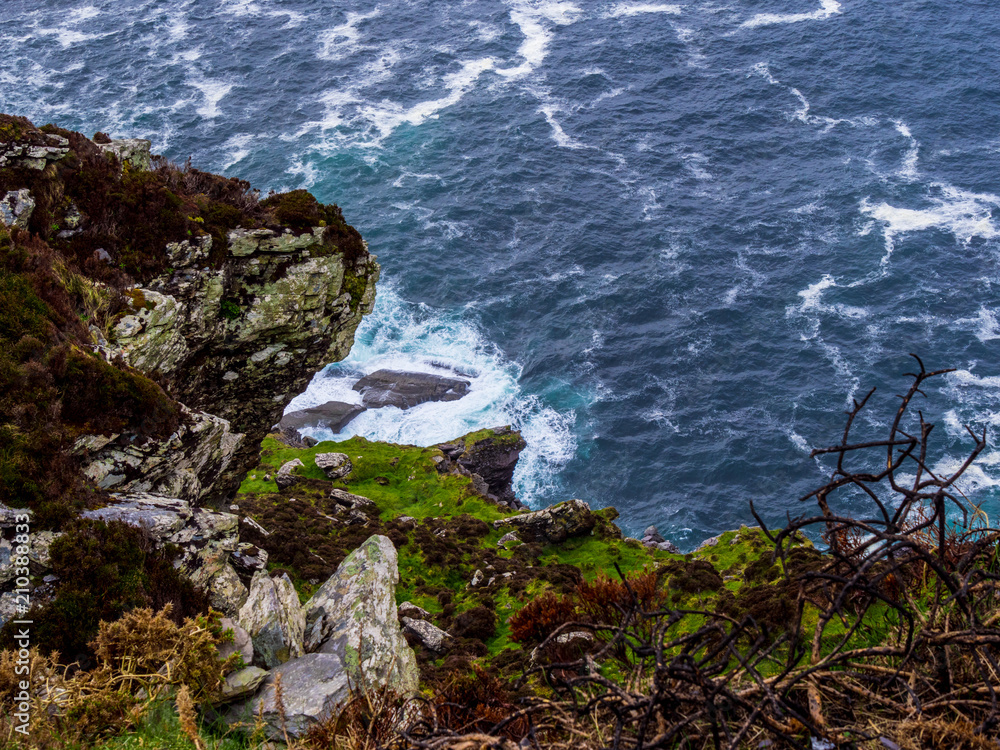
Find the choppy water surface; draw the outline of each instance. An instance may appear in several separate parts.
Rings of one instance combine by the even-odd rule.
[[[887,425],[909,350],[922,353],[929,365],[959,368],[929,392],[941,447],[934,464],[947,469],[970,444],[961,424],[1000,426],[999,285],[1000,7],[984,1],[758,0],[652,3],[468,0],[464,2],[111,0],[105,2],[5,0],[0,9],[0,109],[82,130],[151,137],[158,152],[279,190],[305,186],[341,206],[383,262],[385,282],[349,360],[319,375],[299,405],[348,395],[352,376],[381,367],[462,371],[473,379],[472,395],[458,402],[365,414],[347,429],[373,437],[430,444],[478,427],[514,421],[531,442],[516,478],[521,496],[537,504],[572,496],[619,508],[630,532],[653,522],[682,545],[750,520],[747,501],[753,499],[772,523],[801,510],[794,499],[823,480],[824,468],[808,457],[808,447],[836,442],[846,402],[876,384],[882,397],[859,428],[871,435]],[[1000,453],[991,448],[961,488],[995,509]]]

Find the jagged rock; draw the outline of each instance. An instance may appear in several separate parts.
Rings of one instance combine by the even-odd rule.
[[[714,546],[719,543],[722,535],[718,535],[704,540],[696,549],[695,552],[698,552],[710,547]]]
[[[307,436],[302,438],[302,442],[305,447],[309,448],[314,447],[319,444],[319,441],[311,437]]]
[[[416,692],[418,677],[415,656],[401,633],[395,605],[395,587],[399,577],[396,549],[386,536],[374,535],[348,556],[306,604],[305,650],[335,655],[346,665],[352,684],[369,686],[377,690],[384,686],[401,695],[410,695]]]
[[[363,404],[368,408],[378,408],[390,406],[406,409],[430,401],[450,401],[459,399],[466,394],[471,383],[465,380],[424,373],[415,373],[387,370],[380,370],[363,377],[352,388],[361,393]]]
[[[270,675],[266,670],[254,666],[250,666],[231,673],[225,679],[221,688],[222,702],[230,702],[253,694]]]
[[[365,406],[336,401],[331,401],[321,405],[288,413],[283,416],[278,426],[281,433],[294,442],[305,442],[299,431],[307,427],[315,427],[328,429],[335,434],[341,432],[345,426],[359,414],[367,410]]]
[[[653,544],[657,544],[666,540],[659,534],[657,527],[655,525],[651,525],[645,529],[645,530],[641,541],[645,544],[649,542]]]
[[[573,499],[538,511],[513,516],[493,522],[494,527],[513,526],[522,540],[531,542],[558,543],[570,537],[582,535],[590,532],[596,524],[596,520],[587,503],[577,499]]]
[[[512,477],[521,451],[527,446],[521,434],[507,426],[491,430],[484,436],[480,433],[474,433],[461,439],[461,450],[452,460],[469,473],[481,477],[487,486],[487,494],[500,502],[516,506],[517,502],[512,487]]]
[[[353,466],[346,454],[340,453],[322,453],[315,456],[315,465],[322,470],[330,480],[336,480],[347,476],[353,470]]]
[[[126,164],[134,170],[143,171],[150,171],[152,167],[151,158],[151,140],[133,138],[131,139],[115,139],[109,143],[95,144],[105,152],[114,154],[122,163]]]
[[[225,551],[201,552],[192,567],[190,577],[193,584],[207,594],[210,606],[229,617],[235,616],[248,597],[248,590],[228,561],[229,553]]]
[[[283,464],[278,471],[275,478],[276,483],[279,489],[285,489],[295,484],[300,478],[293,473],[297,467],[304,467],[303,462],[297,458]]]
[[[354,494],[338,488],[335,488],[330,491],[330,497],[335,501],[338,506],[351,509],[359,509],[367,507],[371,507],[376,504],[368,498]]]
[[[430,617],[430,613],[417,605],[407,601],[400,604],[397,609],[397,613],[400,618],[407,617],[414,619],[426,619]]]
[[[90,435],[79,438],[74,445],[73,452],[81,456],[84,473],[100,487],[121,492],[143,492],[180,498],[196,504],[214,491],[219,477],[228,467],[235,453],[242,447],[244,435],[232,432],[229,421],[206,413],[194,411],[182,405],[184,420],[175,433],[165,440],[148,439],[140,444],[126,435]]]
[[[8,192],[0,200],[0,223],[8,227],[23,229],[27,229],[29,221],[35,207],[36,202],[27,188]]]
[[[266,568],[268,557],[267,551],[249,543],[239,543],[236,550],[231,553],[230,563],[242,579],[250,579],[258,571]]]
[[[468,586],[475,588],[482,582],[484,578],[484,574],[481,570],[477,569],[474,574]]]
[[[263,687],[254,698],[235,705],[225,717],[229,724],[239,723],[252,728],[258,716],[263,719],[268,737],[273,740],[283,741],[285,730],[290,738],[301,738],[314,724],[332,717],[351,697],[351,685],[346,667],[339,655],[331,653],[312,653],[292,660],[272,670]],[[275,698],[275,680],[280,674],[282,690],[283,719],[279,714]]]
[[[45,134],[36,130],[25,134],[23,140],[0,143],[0,168],[8,167],[43,171],[49,162],[58,161],[67,155],[69,151],[67,139],[61,136]]]
[[[448,649],[451,639],[450,634],[443,630],[424,620],[404,617],[401,620],[403,627],[403,633],[413,636],[426,648],[432,651],[440,653]]]
[[[254,653],[251,636],[234,618],[223,617],[219,623],[223,631],[233,630],[233,641],[222,645],[218,648],[219,658],[221,662],[238,652],[246,666],[253,662]]]
[[[293,585],[286,573],[279,578],[272,578],[264,571],[259,571],[253,578],[247,600],[240,609],[237,618],[238,622],[250,635],[254,646],[255,660],[269,669],[303,654],[303,634],[305,623],[303,612]]]
[[[509,544],[518,543],[521,541],[516,532],[512,531],[505,534],[498,540],[497,545],[499,547],[505,548]]]

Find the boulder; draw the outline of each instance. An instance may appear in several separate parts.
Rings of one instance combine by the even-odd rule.
[[[133,171],[150,171],[152,167],[151,158],[151,140],[131,138],[129,139],[119,139],[111,140],[110,143],[95,144],[104,151],[115,155],[123,165],[127,164]]]
[[[315,456],[315,463],[317,467],[321,469],[330,480],[337,480],[347,476],[353,470],[353,466],[346,454],[340,453],[332,452],[330,453],[320,453]]]
[[[251,635],[256,662],[267,668],[272,668],[303,654],[303,633],[305,626],[303,612],[293,585],[286,573],[279,578],[272,578],[264,571],[259,571],[252,580],[248,597],[237,616],[238,623]]]
[[[384,686],[401,695],[411,695],[417,690],[418,674],[414,654],[401,633],[395,605],[395,590],[398,580],[397,553],[391,541],[386,536],[374,535],[351,553],[305,605],[306,619],[305,650],[335,655],[345,664],[352,684],[356,686],[366,685],[378,691]]]
[[[0,224],[12,228],[27,229],[29,221],[35,207],[36,202],[27,188],[8,192],[0,199]]]
[[[278,425],[279,431],[287,438],[294,442],[305,442],[300,430],[307,427],[314,427],[327,429],[336,434],[342,431],[346,425],[358,415],[366,410],[366,406],[337,401],[330,401],[318,406],[291,412],[284,415]]]
[[[353,494],[339,488],[335,488],[330,491],[330,496],[335,502],[337,506],[347,509],[359,509],[374,506],[374,502],[368,498],[359,495]]]
[[[229,617],[235,616],[248,597],[248,590],[229,562],[229,553],[225,551],[202,551],[193,565],[190,577],[195,586],[206,593],[210,606]]]
[[[559,543],[570,537],[589,533],[596,524],[596,520],[587,503],[576,498],[538,511],[516,515],[496,521],[493,525],[496,529],[507,526],[515,528],[519,538],[526,542]]]
[[[254,666],[250,666],[230,673],[225,679],[221,688],[222,702],[230,702],[253,694],[270,675],[266,670]]]
[[[364,406],[368,408],[378,408],[390,406],[406,409],[430,401],[447,401],[458,400],[468,392],[470,381],[424,373],[416,373],[388,370],[380,370],[363,377],[352,388],[361,393]]]
[[[313,725],[329,718],[347,703],[351,696],[351,684],[346,667],[339,655],[331,653],[312,653],[287,662],[272,670],[266,681],[255,697],[232,706],[225,718],[229,724],[239,723],[252,729],[258,716],[264,721],[264,730],[270,739],[284,741],[284,731],[293,739],[302,738]],[[275,682],[280,675],[283,711],[279,713],[275,691]]]
[[[279,489],[285,489],[297,483],[299,478],[293,473],[296,468],[304,466],[303,462],[297,458],[283,464],[278,471],[275,478],[276,483]]]
[[[403,633],[412,636],[426,648],[440,654],[450,648],[451,636],[445,631],[424,620],[403,617],[401,621],[403,626]]]
[[[408,601],[400,604],[397,609],[397,613],[400,618],[407,617],[413,619],[426,619],[430,617],[430,613],[424,609]]]

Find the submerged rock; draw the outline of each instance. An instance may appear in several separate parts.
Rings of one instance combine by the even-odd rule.
[[[406,409],[430,401],[451,401],[461,399],[468,391],[471,381],[424,373],[416,373],[388,370],[380,370],[363,377],[352,388],[361,393],[364,405],[368,408],[378,408],[390,406]]]
[[[308,427],[324,428],[334,433],[340,433],[346,425],[358,415],[367,410],[365,406],[336,401],[331,401],[318,406],[292,412],[284,415],[278,425],[279,430],[285,438],[295,442],[305,442],[299,430]]]

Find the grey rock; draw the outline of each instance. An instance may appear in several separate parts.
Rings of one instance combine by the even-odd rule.
[[[573,499],[538,511],[516,515],[496,521],[493,525],[497,528],[509,526],[515,529],[522,540],[531,542],[558,543],[570,537],[589,533],[597,523],[587,503],[577,499]]]
[[[347,667],[352,684],[357,686],[366,685],[377,690],[386,686],[403,696],[415,694],[418,678],[415,656],[401,633],[395,605],[395,591],[399,576],[396,549],[386,536],[374,535],[348,556],[306,604],[306,634],[304,643],[306,650],[336,655]]]
[[[346,666],[339,655],[332,653],[312,653],[287,662],[273,670],[262,687],[254,698],[234,705],[225,717],[229,724],[240,723],[251,729],[259,715],[265,723],[265,731],[272,740],[283,740],[286,729],[290,738],[301,738],[315,724],[331,717],[348,702],[351,696],[351,683]],[[280,675],[281,681],[284,722],[279,714],[275,692],[275,681]]]
[[[238,612],[237,621],[250,634],[254,647],[255,661],[270,669],[303,654],[303,634],[305,623],[303,612],[293,585],[286,573],[279,578],[270,578],[265,571],[260,571],[253,578],[247,600]]]
[[[413,636],[427,649],[439,653],[446,651],[449,647],[452,639],[449,633],[424,620],[407,617],[403,617],[401,621],[403,626],[403,633]]]
[[[41,575],[51,569],[50,552],[51,544],[57,539],[63,536],[63,532],[41,531],[31,532],[28,557],[31,570],[35,575]]]
[[[265,569],[268,559],[267,551],[252,544],[243,542],[238,544],[236,549],[231,553],[230,563],[242,579],[250,579],[257,571]]]
[[[697,552],[716,545],[718,544],[721,538],[721,534],[704,540],[695,550]]]
[[[228,630],[233,630],[233,641],[218,647],[219,659],[223,661],[234,654],[239,653],[245,666],[253,663],[254,651],[250,634],[233,618],[225,617],[220,620],[220,625],[224,632]]]
[[[8,191],[0,201],[0,224],[13,228],[27,229],[30,218],[36,205],[35,201],[28,189],[22,189],[14,191]]]
[[[368,408],[379,408],[387,406],[394,406],[405,409],[430,401],[452,401],[463,397],[468,391],[471,381],[424,373],[416,373],[388,370],[380,370],[363,377],[352,388],[361,393],[363,404]]]
[[[229,553],[225,551],[202,551],[193,565],[190,577],[195,586],[207,594],[209,603],[213,608],[229,617],[234,617],[248,598],[248,589],[228,561]]]
[[[401,603],[398,607],[397,611],[399,618],[408,617],[414,619],[426,619],[430,617],[430,613],[417,605],[416,605],[409,601]]]
[[[315,456],[315,465],[322,470],[330,480],[335,480],[343,478],[350,474],[353,469],[353,466],[347,455],[342,453],[330,452],[332,453],[320,453]]]
[[[674,554],[681,554],[680,549],[674,544],[668,540],[665,540],[656,545],[657,549]]]
[[[521,541],[516,532],[512,531],[505,534],[498,540],[497,545],[499,547],[506,548],[510,544],[518,543]]]
[[[345,426],[359,414],[365,411],[365,406],[336,401],[331,401],[321,405],[287,413],[281,419],[278,426],[281,433],[290,440],[305,442],[299,430],[311,427],[328,429],[335,434],[341,432]]]
[[[152,167],[151,160],[151,141],[144,139],[116,139],[106,144],[95,144],[107,153],[113,154],[124,164],[137,171],[150,171]]]
[[[17,516],[26,516],[30,519],[32,512],[30,509],[14,508],[9,507],[0,502],[0,529],[8,529],[13,527],[18,523]]]
[[[308,448],[314,447],[319,444],[319,441],[314,438],[308,436],[302,437],[302,443]]]
[[[276,483],[279,489],[285,489],[293,485],[298,482],[299,477],[294,474],[294,469],[304,466],[303,462],[297,458],[283,464],[278,471],[275,477]]]
[[[225,679],[221,688],[222,702],[230,702],[253,694],[270,675],[266,670],[254,666],[250,666],[243,669],[230,673]]]
[[[0,595],[0,627],[3,627],[9,620],[14,619],[18,612],[16,595],[12,592],[8,592]]]
[[[469,584],[469,586],[474,588],[480,585],[484,578],[484,574],[481,570],[477,569],[474,574]]]
[[[645,545],[648,542],[655,544],[663,542],[664,538],[660,535],[656,526],[651,524],[643,533],[642,541]]]
[[[333,488],[330,493],[330,497],[335,500],[336,504],[345,508],[355,509],[359,509],[367,507],[372,507],[376,504],[368,498],[348,492],[338,488]]]

